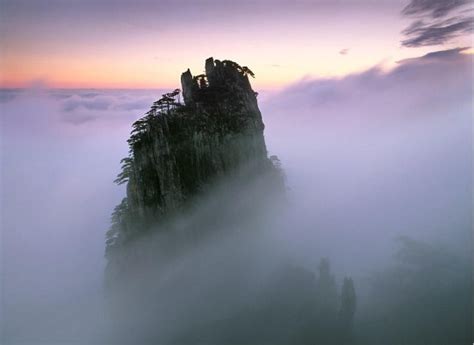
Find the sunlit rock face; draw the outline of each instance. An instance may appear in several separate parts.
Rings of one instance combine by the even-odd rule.
[[[118,183],[127,183],[127,196],[114,212],[112,229],[107,233],[107,254],[110,260],[113,253],[120,252],[128,242],[144,233],[169,231],[169,227],[159,225],[182,214],[186,208],[196,202],[196,197],[204,195],[220,181],[231,176],[235,180],[250,180],[255,177],[270,173],[283,185],[279,170],[275,165],[275,159],[268,158],[263,132],[264,126],[257,102],[257,93],[252,90],[248,77],[254,75],[249,69],[229,60],[220,61],[210,58],[205,61],[205,74],[193,76],[189,69],[181,75],[182,93],[177,90],[164,96],[161,100],[155,102],[146,116],[134,123],[129,143],[131,155],[123,160],[123,171],[118,179]],[[181,103],[181,94],[185,104]]]

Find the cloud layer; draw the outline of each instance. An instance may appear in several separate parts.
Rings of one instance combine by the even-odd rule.
[[[330,256],[336,273],[353,275],[361,292],[364,279],[371,269],[390,260],[393,237],[406,235],[456,248],[459,255],[471,252],[472,166],[472,55],[464,54],[461,48],[427,54],[420,58],[401,61],[395,69],[387,72],[378,67],[339,79],[306,79],[289,87],[277,94],[260,93],[260,104],[266,125],[266,140],[270,153],[279,156],[287,176],[290,204],[283,215],[276,241],[285,244],[293,255],[307,257]],[[125,194],[123,187],[115,187],[112,182],[128,149],[126,143],[132,122],[146,111],[153,100],[161,95],[162,91],[60,90],[2,90],[0,94],[0,108],[2,115],[2,208],[3,306],[5,329],[12,338],[32,339],[39,334],[66,341],[77,339],[87,331],[93,339],[100,328],[103,310],[97,308],[102,297],[104,234],[109,225],[109,213]]]
[[[4,90],[0,90],[1,138],[1,204],[2,310],[2,342],[11,338],[34,339],[33,343],[42,336],[71,341],[78,332],[97,328],[93,324],[103,318],[100,308],[104,266],[104,234],[109,225],[110,212],[123,196],[123,188],[115,186],[112,181],[120,169],[120,159],[128,154],[126,139],[130,131],[130,124],[148,110],[150,103],[161,95],[161,90],[93,90]],[[90,319],[97,317],[93,323],[84,320],[85,314]]]
[[[451,12],[469,4],[470,0],[448,0],[450,1],[442,0],[411,0],[411,2],[402,10],[402,14],[410,16],[415,15],[427,15],[433,18],[439,18],[445,16]]]
[[[466,0],[442,1],[444,0],[412,0],[402,11],[403,15],[410,18],[417,18],[414,22],[401,32],[407,38],[401,41],[403,46],[410,47],[415,47],[437,45],[442,45],[458,37],[468,35],[474,31],[474,18],[472,15],[472,8],[466,9],[470,2]]]
[[[379,67],[339,79],[327,79],[303,80],[262,103],[268,146],[272,153],[280,157],[294,195],[295,209],[295,222],[302,220],[304,224],[288,239],[306,237],[307,250],[317,250],[338,258],[341,268],[364,265],[363,260],[380,260],[390,249],[392,238],[403,234],[446,243],[470,243],[471,168],[472,55],[461,54],[461,48],[447,51],[434,52],[419,58],[401,61],[396,68],[388,72]],[[377,245],[369,250],[365,243],[369,240]]]

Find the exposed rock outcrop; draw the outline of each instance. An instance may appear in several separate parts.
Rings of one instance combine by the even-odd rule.
[[[155,102],[147,115],[134,123],[130,139],[130,156],[123,160],[123,169],[116,182],[127,183],[127,195],[113,213],[112,226],[107,235],[107,269],[108,301],[117,331],[112,338],[123,343],[202,344],[331,344],[330,337],[339,332],[337,288],[327,262],[323,261],[318,280],[309,269],[294,265],[282,248],[278,248],[276,239],[286,204],[283,178],[277,158],[269,158],[263,134],[264,126],[255,93],[252,89],[248,77],[254,75],[251,70],[231,61],[221,61],[208,58],[205,65],[206,74],[195,76],[188,70],[181,75],[183,105],[180,101],[180,89],[168,93]],[[352,291],[346,287],[346,305],[340,314],[346,330],[350,330],[355,302]]]
[[[128,242],[153,228],[153,231],[167,231],[165,226],[159,226],[163,221],[177,215],[192,202],[196,196],[201,195],[220,179],[231,174],[237,176],[253,176],[263,172],[274,172],[278,173],[273,161],[268,156],[263,134],[264,126],[257,102],[256,94],[252,89],[248,78],[254,74],[249,69],[229,60],[221,61],[208,58],[205,64],[206,74],[193,76],[189,69],[181,75],[182,93],[184,104],[180,102],[179,90],[164,95],[159,101],[155,102],[146,116],[134,123],[130,140],[130,156],[123,160],[123,170],[117,179],[117,183],[127,183],[127,196],[116,209],[113,215],[113,225],[107,235],[107,254],[110,260],[111,253],[122,247]]]

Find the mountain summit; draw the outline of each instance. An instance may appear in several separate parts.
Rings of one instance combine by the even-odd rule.
[[[263,132],[264,126],[257,102],[257,93],[253,91],[248,78],[254,76],[253,71],[230,60],[215,60],[211,57],[205,61],[205,74],[193,76],[189,69],[181,75],[182,92],[178,89],[166,94],[159,100],[155,102],[145,116],[135,122],[129,141],[130,155],[122,160],[122,171],[115,182],[119,184],[127,183],[127,197],[116,207],[112,217],[112,227],[107,233],[107,255],[109,260],[113,260],[114,253],[119,252],[130,241],[146,232],[160,232],[167,231],[166,226],[159,225],[165,221],[177,216],[196,201],[196,197],[202,196],[221,180],[231,175],[235,178],[249,179],[263,173],[271,173],[275,176],[279,175],[278,162],[275,157],[268,158]],[[181,101],[181,94],[184,101],[184,105]]]
[[[221,61],[208,58],[205,64],[206,73],[195,76],[188,70],[181,75],[182,92],[178,89],[166,94],[153,104],[149,112],[135,123],[129,140],[130,156],[122,160],[123,168],[115,182],[127,184],[127,195],[112,214],[112,225],[107,234],[107,258],[106,279],[109,305],[118,327],[116,338],[122,342],[137,343],[137,338],[145,343],[194,344],[302,344],[326,343],[336,333],[338,342],[350,337],[355,306],[355,295],[352,279],[345,280],[340,297],[328,261],[322,261],[319,276],[290,257],[278,238],[289,225],[282,219],[286,202],[283,175],[277,158],[268,156],[263,134],[264,126],[255,94],[248,79],[254,75],[250,69],[228,60]]]

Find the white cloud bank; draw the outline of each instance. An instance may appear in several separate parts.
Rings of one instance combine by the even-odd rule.
[[[461,251],[470,250],[472,153],[472,56],[463,54],[460,50],[450,50],[403,62],[392,71],[384,72],[379,67],[340,79],[304,80],[260,102],[266,126],[266,139],[271,153],[279,156],[287,173],[291,205],[286,218],[290,228],[281,235],[291,248],[302,255],[312,251],[332,259],[337,269],[349,274],[366,273],[374,260],[382,262],[390,256],[392,238],[400,233],[454,245]],[[3,317],[8,335],[31,340],[31,334],[58,332],[57,337],[69,340],[81,332],[78,323],[85,321],[77,316],[100,296],[103,269],[104,234],[108,226],[110,212],[124,194],[123,189],[112,184],[121,158],[127,154],[126,140],[133,120],[142,115],[162,91],[79,91],[63,90],[23,91],[1,90],[0,95],[0,110],[2,118],[2,195]],[[63,328],[43,326],[73,321]],[[36,322],[39,314],[43,320],[40,327]],[[42,330],[24,329],[37,326]]]

